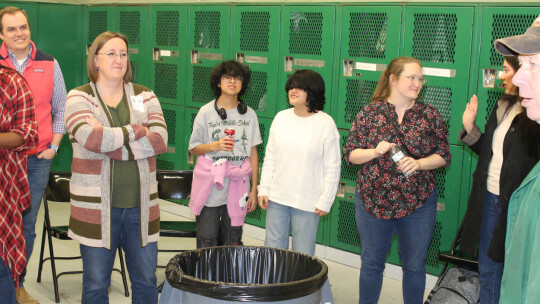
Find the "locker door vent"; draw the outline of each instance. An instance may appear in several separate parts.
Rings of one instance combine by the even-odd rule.
[[[383,59],[385,58],[387,27],[387,21],[388,17],[386,13],[351,13],[350,16],[349,43],[349,56],[354,57],[362,57]]]
[[[158,170],[173,170],[175,169],[174,162],[164,160],[158,157],[156,160],[156,166]]]
[[[176,124],[177,119],[176,116],[176,111],[175,111],[171,109],[163,108],[162,110],[167,127],[168,135],[168,146],[175,147],[176,143],[175,141],[176,137],[176,129],[177,131]]]
[[[139,82],[139,62],[130,60],[130,64],[132,71],[132,77],[131,82],[138,84]]]
[[[488,90],[487,106],[486,110],[486,114],[485,121],[487,122],[494,108],[498,101],[502,96],[504,92],[505,91],[490,89],[492,90]],[[502,56],[499,57],[503,58]],[[502,66],[502,61],[501,64]]]
[[[351,166],[344,160],[346,159],[342,157],[341,166],[341,180],[349,181],[353,181],[356,182],[358,176],[357,174],[359,167],[357,166]],[[343,135],[342,136],[343,145],[345,145],[348,139],[348,134],[346,135],[347,136]]]
[[[220,49],[220,39],[221,19],[221,15],[219,11],[196,11],[195,14],[194,37],[194,48],[205,48]]]
[[[165,46],[178,47],[178,43],[179,29],[178,25],[179,23],[179,11],[157,11],[156,14],[156,31],[155,35],[156,45]]]
[[[216,98],[215,97],[210,88],[210,74],[212,69],[211,67],[193,66],[193,83],[192,94],[193,102],[206,103]]]
[[[502,67],[505,58],[498,53],[494,48],[494,42],[496,39],[523,34],[537,17],[537,14],[493,14],[492,31],[492,37],[490,45],[490,62],[492,66]]]
[[[374,81],[353,79],[347,79],[346,95],[345,106],[345,114],[344,121],[352,124],[357,114],[365,105],[369,103],[378,82]]]
[[[433,235],[428,251],[428,253],[426,261],[426,266],[435,268],[439,269],[439,263],[437,257],[438,254],[440,250],[442,234],[442,224],[441,222],[437,220],[436,223],[434,230]]]
[[[289,52],[295,54],[320,55],[322,54],[322,38],[323,18],[323,14],[320,12],[308,13],[310,12],[291,12],[290,17]]]
[[[265,150],[266,146],[266,142],[262,142],[264,143],[262,144],[257,145],[257,149],[259,161],[261,164],[264,160]],[[268,138],[267,136],[267,132],[269,132],[269,130],[267,130],[266,125],[260,122],[259,123],[259,128],[262,140],[263,139]]]
[[[411,56],[423,62],[444,63],[454,63],[455,49],[456,43],[457,18],[456,14],[432,14],[414,13],[414,19],[413,42],[413,51]]]
[[[155,63],[155,79],[156,77],[155,86],[155,92],[158,97],[173,99],[177,99],[177,65],[175,64]]]
[[[119,28],[121,33],[125,35],[128,39],[130,45],[136,45],[140,44],[140,22],[141,16],[140,12],[134,11],[120,11],[120,24]]]
[[[444,121],[447,128],[449,129],[451,127],[449,125],[451,113],[451,102],[452,92],[451,88],[439,87],[428,86],[424,86],[419,95],[417,99],[418,102],[422,102],[426,104],[429,104],[436,108],[439,113]]]
[[[89,15],[88,42],[92,43],[97,36],[106,31],[107,31],[107,26],[108,16],[106,11],[89,11]]]
[[[252,70],[250,84],[245,96],[243,98],[246,104],[256,111],[265,111],[266,107],[267,89],[268,86],[267,81],[267,72],[253,71]]]
[[[446,189],[446,176],[448,168],[440,168],[435,171],[435,176],[436,178],[439,195],[438,199],[440,200],[438,201],[444,201],[445,197]]]
[[[339,242],[346,244],[351,246],[360,247],[360,242],[357,230],[357,227],[355,217],[355,210],[354,201],[346,200],[342,199],[338,199],[339,205],[338,213],[339,213],[338,217],[337,238]]]
[[[270,39],[269,35],[270,25],[270,16],[269,12],[242,12],[241,15],[240,38],[240,49],[244,51],[265,52],[269,52],[269,43]]]

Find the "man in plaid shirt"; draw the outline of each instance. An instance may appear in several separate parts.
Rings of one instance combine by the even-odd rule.
[[[0,212],[0,290],[2,294],[2,303],[15,304],[15,286],[19,282],[18,278],[26,264],[26,250],[21,212],[31,205],[26,168],[27,164],[27,150],[35,148],[38,141],[37,128],[35,117],[33,95],[26,81],[15,71],[0,65]]]

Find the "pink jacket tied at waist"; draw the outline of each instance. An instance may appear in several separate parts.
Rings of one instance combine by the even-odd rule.
[[[213,185],[219,190],[224,189],[224,180],[226,176],[230,179],[228,187],[227,200],[227,208],[231,221],[231,226],[242,226],[248,209],[247,202],[249,198],[249,194],[250,184],[249,180],[252,170],[251,162],[249,158],[245,159],[240,167],[232,165],[225,159],[221,159],[215,162],[205,157],[205,155],[200,155],[197,159],[196,165],[194,169],[190,201],[189,205],[194,215],[199,215],[207,200]]]

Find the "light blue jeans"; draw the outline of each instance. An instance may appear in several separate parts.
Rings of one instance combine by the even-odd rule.
[[[3,259],[0,256],[0,290],[2,294],[1,297],[1,302],[7,304],[16,304],[15,284],[10,270],[4,263]]]
[[[112,208],[111,216],[112,232],[111,250],[100,247],[94,247],[79,245],[83,262],[83,285],[82,304],[98,303],[109,303],[108,291],[111,281],[111,275],[119,242],[125,253],[125,260],[131,283],[132,295],[132,303],[139,304],[148,304],[157,303],[158,297],[156,272],[157,260],[157,242],[148,243],[145,247],[141,247],[140,222],[140,208]]]
[[[52,162],[52,159],[38,159],[36,154],[28,157],[27,168],[29,186],[31,201],[31,207],[23,212],[23,228],[25,236],[27,261],[29,261],[33,251],[34,243],[35,237],[36,239],[35,226],[37,216],[47,184],[49,177],[49,173]],[[23,286],[24,280],[26,273],[26,268],[19,277],[19,283],[22,288]]]
[[[480,286],[481,286],[480,295],[480,304],[498,304],[499,302],[501,282],[503,272],[504,264],[503,262],[495,262],[488,256],[488,252],[493,236],[497,224],[501,213],[501,208],[499,198],[500,197],[486,190],[483,207],[483,213],[480,234],[478,258]]]
[[[399,254],[403,265],[403,296],[405,304],[414,304],[423,303],[426,277],[425,270],[425,263],[435,224],[438,193],[436,187],[422,206],[409,215],[398,219],[386,220],[378,219],[366,211],[357,191],[355,197],[355,209],[357,226],[362,248],[359,287],[359,304],[376,304],[379,298],[382,285],[386,257],[391,247],[394,232],[398,235]]]
[[[309,212],[290,207],[270,201],[266,213],[266,231],[265,246],[284,249],[288,249],[289,245],[289,232],[292,227],[292,250],[298,251],[310,255],[314,255],[315,250],[317,230],[320,217],[313,212]]]

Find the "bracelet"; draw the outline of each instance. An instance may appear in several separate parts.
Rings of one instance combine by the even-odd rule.
[[[57,154],[59,147],[52,144],[50,144],[49,147],[50,148],[54,150],[55,150],[55,154]]]

